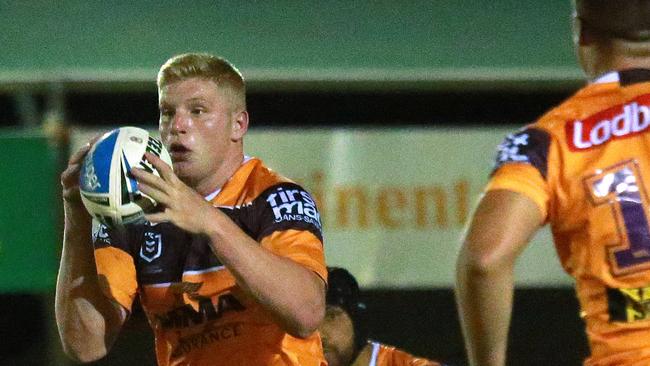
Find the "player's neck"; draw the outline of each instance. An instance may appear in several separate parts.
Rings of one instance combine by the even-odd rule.
[[[588,53],[583,53],[583,67],[590,78],[595,78],[612,71],[618,71],[630,69],[636,69],[641,68],[650,69],[650,48],[643,48],[639,47],[639,49],[616,52],[609,48],[599,51],[592,51]]]
[[[206,196],[223,187],[240,167],[244,159],[243,151],[241,149],[228,155],[214,172],[203,179],[189,185],[193,188],[201,195]]]

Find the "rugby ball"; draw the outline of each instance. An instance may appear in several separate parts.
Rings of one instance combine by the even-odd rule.
[[[145,152],[149,152],[159,157],[168,164],[172,165],[170,156],[161,141],[151,136],[146,129],[134,127],[122,127],[106,133],[95,143],[86,156],[81,167],[79,182],[81,199],[89,214],[108,227],[115,227],[144,223],[144,213],[155,211],[157,204],[152,198],[140,192],[137,187],[137,182],[130,173],[131,167],[139,167],[159,176],[157,171],[144,157]]]

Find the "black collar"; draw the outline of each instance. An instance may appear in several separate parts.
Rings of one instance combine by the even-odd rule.
[[[650,81],[650,69],[636,68],[632,69],[628,69],[617,72],[619,73],[619,81],[622,86],[626,86],[642,82]]]

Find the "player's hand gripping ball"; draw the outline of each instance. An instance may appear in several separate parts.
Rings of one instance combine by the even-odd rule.
[[[145,152],[149,152],[159,157],[165,162],[171,166],[171,158],[161,141],[149,135],[146,130],[135,127],[122,127],[104,134],[93,146],[84,159],[80,174],[80,191],[82,202],[91,215],[102,223],[110,227],[118,227],[133,224],[140,224],[144,222],[144,214],[155,211],[157,205],[156,201],[138,190],[136,181],[130,173],[131,167],[139,167],[159,176],[157,171],[144,157]]]

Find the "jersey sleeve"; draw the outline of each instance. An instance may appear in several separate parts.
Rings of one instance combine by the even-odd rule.
[[[310,194],[300,186],[293,183],[282,183],[265,190],[257,199],[259,208],[256,212],[258,225],[255,229],[256,239],[262,246],[279,255],[290,259],[316,272],[323,280],[327,280],[327,272],[324,257],[322,227],[319,213],[314,200]]]
[[[522,194],[533,200],[537,205],[543,217],[547,220],[551,193],[548,184],[549,159],[548,159],[551,140],[548,132],[534,128],[526,128],[514,134],[509,134],[498,147],[494,167],[486,191],[505,189]]]
[[[101,289],[106,296],[115,301],[129,311],[131,311],[131,307],[134,299],[137,293],[137,288],[136,271],[134,261],[127,248],[127,241],[126,237],[93,219],[93,226],[92,231],[95,261]]]

